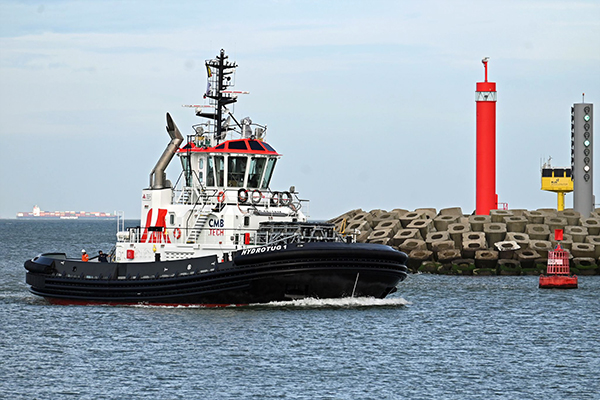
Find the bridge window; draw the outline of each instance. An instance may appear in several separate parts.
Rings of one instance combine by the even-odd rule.
[[[267,159],[263,157],[257,158],[253,157],[251,160],[249,175],[248,180],[248,188],[258,188],[260,183],[260,179],[264,170],[265,164]]]
[[[243,187],[247,162],[247,157],[240,157],[228,156],[228,187]]]
[[[269,186],[270,182],[274,169],[277,159],[275,158],[269,158],[268,160],[264,178],[261,187],[263,189],[267,189]]]
[[[229,142],[229,146],[228,144],[229,149],[234,150],[247,150],[247,147],[244,141],[242,140],[238,141]]]
[[[207,172],[207,186],[215,186],[214,167],[214,161],[212,157],[211,156],[208,160],[207,167],[208,165]]]
[[[247,143],[249,143],[251,150],[258,151],[264,151],[264,149],[261,145],[260,142],[253,140],[251,140]]]

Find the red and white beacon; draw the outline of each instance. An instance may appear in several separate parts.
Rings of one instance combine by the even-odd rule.
[[[476,215],[489,215],[491,209],[498,209],[498,197],[496,193],[496,143],[495,139],[496,133],[496,107],[497,95],[495,82],[488,82],[488,71],[487,64],[490,58],[486,57],[482,60],[485,71],[485,78],[484,82],[476,82],[476,128],[477,132],[476,155]]]

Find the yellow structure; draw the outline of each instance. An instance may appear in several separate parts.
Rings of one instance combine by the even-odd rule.
[[[573,190],[573,182],[571,172],[571,168],[559,168],[553,167],[548,163],[542,167],[541,190],[550,191],[557,193],[557,210],[560,211],[564,210],[564,199],[565,193],[572,192]]]

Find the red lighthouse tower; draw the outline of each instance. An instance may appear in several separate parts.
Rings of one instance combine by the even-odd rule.
[[[495,82],[488,82],[488,74],[487,65],[489,58],[487,57],[482,60],[485,71],[485,78],[484,82],[476,82],[476,128],[477,132],[476,157],[476,215],[489,215],[491,209],[497,209],[498,203],[498,198],[496,192],[496,148],[495,137],[496,115],[496,107],[497,95]]]

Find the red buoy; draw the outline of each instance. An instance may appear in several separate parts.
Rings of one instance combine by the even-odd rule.
[[[576,275],[570,276],[569,257],[569,253],[561,248],[560,244],[558,244],[555,250],[548,252],[548,262],[546,275],[541,275],[539,279],[539,288],[548,288],[571,289],[578,287],[578,279]]]

